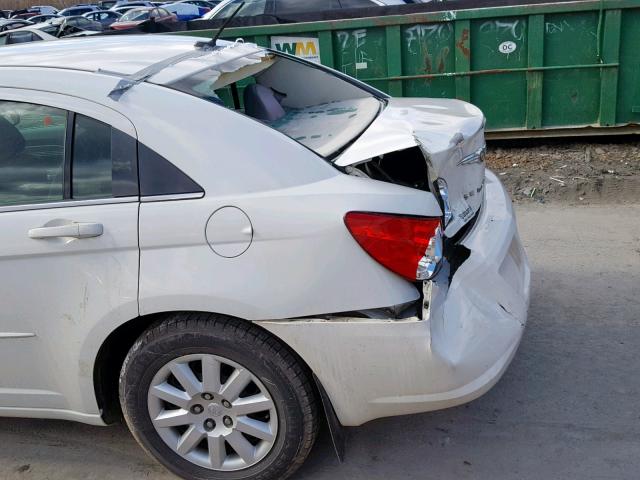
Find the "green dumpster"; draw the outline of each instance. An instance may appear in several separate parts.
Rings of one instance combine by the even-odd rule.
[[[487,131],[495,138],[633,133],[640,131],[640,0],[599,0],[498,7],[367,18],[225,29],[223,39],[241,38],[322,63],[366,82],[394,96],[445,97],[469,101],[480,107],[487,116]],[[200,30],[183,33],[211,37],[211,31]]]

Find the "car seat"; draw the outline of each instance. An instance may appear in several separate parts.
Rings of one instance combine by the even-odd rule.
[[[277,120],[285,115],[285,111],[280,103],[280,101],[285,95],[279,94],[270,88],[259,84],[251,84],[244,89],[243,97],[244,103],[245,113],[250,116],[256,119],[268,122]]]
[[[18,129],[7,119],[4,116],[0,115],[0,141],[2,145],[0,149],[0,164],[5,164],[13,160],[18,156],[24,154],[26,145],[25,139]]]

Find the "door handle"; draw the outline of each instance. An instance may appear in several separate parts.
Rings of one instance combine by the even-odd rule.
[[[99,223],[74,223],[56,226],[43,227],[30,229],[28,233],[29,238],[36,239],[58,238],[62,237],[79,238],[77,239],[96,237],[103,234],[103,225]]]

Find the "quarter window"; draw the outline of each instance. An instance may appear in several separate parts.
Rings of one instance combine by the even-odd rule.
[[[0,206],[6,206],[59,201],[63,199],[66,126],[67,114],[64,110],[25,103],[9,102],[0,101]]]
[[[113,196],[112,187],[113,180],[112,171],[112,158],[111,145],[112,129],[109,125],[82,115],[75,115],[74,136],[72,162],[72,199],[81,199],[106,198]]]
[[[73,114],[73,137],[70,167],[71,172],[70,191],[70,198],[80,200],[119,197],[138,196],[138,189],[136,140],[128,135],[102,122],[80,114]]]

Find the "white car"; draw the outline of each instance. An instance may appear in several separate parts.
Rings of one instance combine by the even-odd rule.
[[[24,27],[16,30],[12,30],[0,33],[0,46],[11,45],[42,41],[49,41],[58,40],[58,38],[36,28]]]
[[[39,12],[40,15],[53,15],[58,14],[58,10],[54,7],[46,5],[47,6],[31,6],[30,10]]]
[[[100,426],[116,421],[121,411],[139,443],[170,470],[187,479],[284,479],[300,466],[313,446],[320,421],[326,414],[334,434],[341,426],[356,426],[377,418],[442,409],[471,401],[496,383],[514,356],[525,327],[529,296],[529,271],[508,193],[484,164],[484,115],[474,106],[457,100],[393,98],[333,70],[251,44],[220,42],[215,47],[199,38],[183,36],[128,36],[45,42],[0,50],[0,229],[3,239],[0,255],[0,415],[74,420]]]

